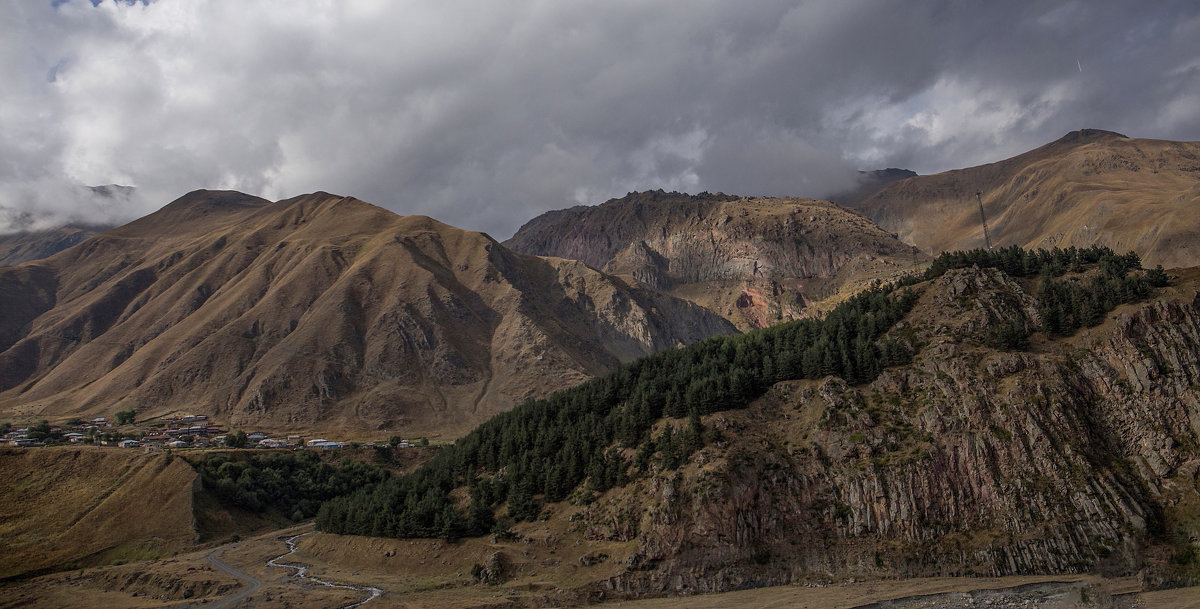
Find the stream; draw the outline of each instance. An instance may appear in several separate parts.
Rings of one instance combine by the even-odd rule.
[[[361,606],[381,595],[383,591],[378,588],[367,586],[365,587],[334,583],[307,575],[308,567],[296,564],[282,563],[278,561],[296,552],[297,548],[296,539],[313,533],[309,532],[293,536],[284,540],[288,547],[289,551],[268,561],[267,565],[273,567],[291,569],[295,571],[293,575],[301,579],[316,583],[327,587],[353,590],[369,594],[364,599],[351,604],[343,606],[339,609],[350,609]]]

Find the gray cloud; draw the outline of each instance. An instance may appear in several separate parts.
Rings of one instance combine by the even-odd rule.
[[[1200,10],[1190,2],[889,2],[882,0],[612,3],[451,1],[442,3],[296,0],[285,5],[247,0],[161,0],[147,4],[1,0],[6,19],[0,21],[0,75],[7,88],[0,107],[0,218],[35,217],[38,221],[130,219],[195,188],[233,188],[275,199],[320,189],[353,195],[403,213],[421,213],[502,238],[540,211],[653,188],[755,194],[819,196],[847,186],[856,170],[898,165],[926,173],[1002,159],[1083,127],[1106,128],[1141,137],[1200,140]],[[78,184],[136,185],[136,195],[120,204],[80,199]]]

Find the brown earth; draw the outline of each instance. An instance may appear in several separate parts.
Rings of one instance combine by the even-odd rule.
[[[745,331],[824,312],[830,305],[812,307],[815,302],[858,292],[874,280],[887,280],[927,259],[859,214],[829,202],[804,199],[740,198],[721,195],[666,193],[659,191],[632,194],[591,208],[582,206],[546,213],[523,226],[505,245],[522,252],[581,260],[591,266],[692,301],[723,316]]]
[[[314,535],[302,537],[299,552],[285,560],[309,565],[311,574],[344,584],[381,586],[385,594],[365,606],[383,609],[433,607],[452,609],[512,607],[543,607],[587,605],[656,609],[695,607],[770,607],[851,608],[898,599],[960,599],[976,597],[982,603],[988,590],[1043,588],[1066,591],[1067,601],[1051,605],[1063,609],[1079,607],[1187,607],[1195,588],[1135,594],[1139,584],[1133,579],[1107,579],[1095,576],[1023,576],[999,578],[921,578],[900,580],[826,581],[809,586],[779,586],[717,594],[625,601],[601,602],[599,597],[583,598],[567,593],[572,586],[606,576],[615,557],[585,567],[578,558],[599,556],[564,544],[548,545],[535,531],[530,533],[535,540],[490,544],[483,539],[453,544]],[[217,607],[246,589],[245,584],[220,571],[206,559],[212,552],[207,550],[170,558],[47,576],[7,587],[0,599],[0,607],[46,607],[85,606],[102,608]],[[287,570],[265,566],[266,561],[286,551],[282,538],[302,531],[297,529],[264,535],[218,549],[222,562],[263,583],[237,606],[249,608],[334,607],[357,601],[361,596],[351,591],[332,589],[295,580]],[[500,552],[512,572],[503,582],[488,585],[470,580],[470,566]],[[1089,594],[1092,603],[1080,603],[1080,589]],[[1121,593],[1118,603],[1095,603]],[[893,607],[908,607],[900,600]]]
[[[129,450],[73,447],[33,449],[0,449],[0,478],[6,482],[6,491],[0,494],[0,540],[0,578],[12,578],[42,571],[139,560],[167,555],[193,547],[198,538],[193,512],[193,490],[198,481],[196,472],[184,460],[161,454],[146,454]]]
[[[239,193],[196,191],[141,219],[93,238],[48,259],[0,270],[0,413],[17,420],[104,416],[130,406],[143,418],[182,412],[206,414],[227,425],[305,432],[381,430],[404,435],[461,434],[488,417],[519,402],[600,375],[621,361],[735,329],[723,319],[693,304],[629,285],[577,262],[520,255],[506,249],[484,234],[460,230],[421,216],[400,216],[358,200],[319,193],[274,203]]]
[[[996,163],[896,181],[854,206],[880,225],[928,253],[983,247],[985,243],[976,197],[980,192],[993,244],[1040,248],[1105,245],[1119,252],[1136,251],[1148,266],[1188,267],[1200,264],[1200,165],[1200,143],[1129,138],[1112,132],[1084,129],[1026,153]]]

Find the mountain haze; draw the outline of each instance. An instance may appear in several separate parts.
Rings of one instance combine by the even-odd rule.
[[[96,225],[77,225],[73,224],[56,228],[36,231],[24,231],[0,236],[0,266],[9,266],[47,257],[75,245],[112,227]]]
[[[901,239],[930,253],[984,246],[984,239],[975,193],[979,191],[994,245],[1019,245],[1027,249],[1076,246],[1105,245],[1119,251],[1136,251],[1150,266],[1182,267],[1200,264],[1200,156],[1200,143],[1130,138],[1103,130],[1088,129],[1072,132],[1054,142],[1015,157],[986,165],[896,181],[853,205],[887,230],[896,231]]]
[[[320,193],[274,202],[234,192],[196,191],[146,217],[103,234],[45,260],[0,270],[5,315],[0,325],[0,404],[12,417],[108,415],[128,405],[144,416],[180,412],[206,413],[240,426],[299,429],[374,429],[458,433],[517,402],[601,374],[618,362],[735,329],[721,318],[690,303],[635,288],[577,262],[520,255],[506,249],[484,234],[461,230],[422,216],[401,216],[355,199]]]

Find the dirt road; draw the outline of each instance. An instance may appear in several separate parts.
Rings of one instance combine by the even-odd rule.
[[[243,542],[237,542],[214,549],[207,557],[210,563],[219,569],[245,582],[248,586],[236,594],[213,605],[211,609],[222,609],[235,606],[248,596],[258,590],[262,585],[261,581],[234,568],[222,561],[220,557],[226,549],[239,546]]]

